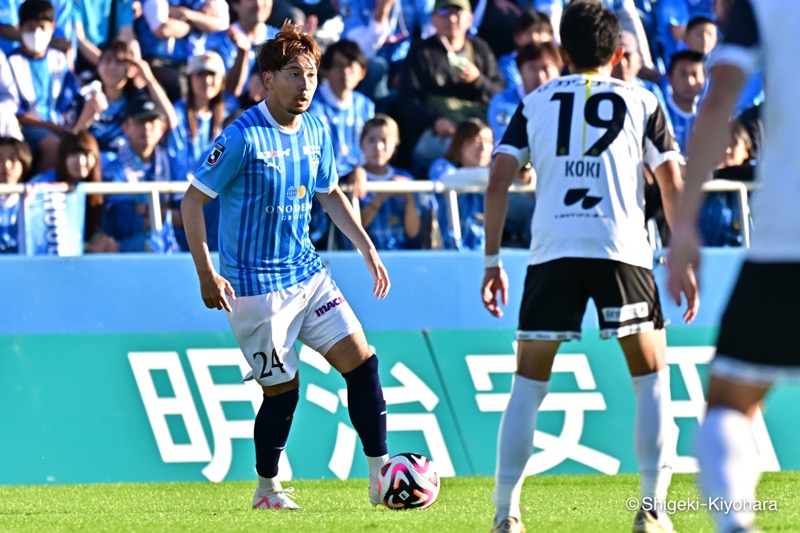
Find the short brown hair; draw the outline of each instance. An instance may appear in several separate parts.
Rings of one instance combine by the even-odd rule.
[[[312,57],[316,67],[319,68],[321,59],[321,52],[319,46],[312,36],[301,31],[301,26],[294,24],[287,19],[283,24],[279,33],[272,39],[266,41],[259,47],[257,55],[260,72],[274,72],[282,70],[286,65],[295,60],[301,55],[306,54]]]

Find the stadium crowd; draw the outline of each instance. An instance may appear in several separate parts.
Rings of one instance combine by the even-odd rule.
[[[367,193],[364,185],[370,181],[447,180],[475,167],[486,167],[522,97],[566,71],[557,47],[559,18],[568,0],[25,0],[0,0],[0,184],[41,183],[188,181],[201,163],[213,155],[214,141],[231,120],[266,97],[255,55],[260,43],[273,37],[286,17],[303,24],[323,48],[319,85],[309,111],[321,119],[331,133],[340,183],[349,183],[360,200],[363,224],[379,249],[483,249],[483,194],[459,194],[460,232],[453,231],[445,210],[445,195],[412,193],[393,194]],[[682,151],[687,144],[699,104],[706,90],[705,60],[718,41],[718,24],[730,0],[579,0],[603,2],[616,13],[622,25],[623,58],[613,75],[651,90],[664,107]],[[161,197],[164,225],[160,232],[150,230],[148,198],[136,195],[88,196],[85,213],[85,252],[150,251],[164,253],[188,250],[180,213],[180,194]],[[747,84],[731,125],[731,144],[714,177],[751,180],[760,140],[759,111],[763,96],[761,76],[755,75]],[[701,231],[707,245],[740,245],[742,217],[729,193],[709,193],[701,218]],[[511,196],[503,240],[505,246],[528,247],[535,194],[522,193]],[[19,194],[0,195],[0,253],[18,253]],[[311,235],[317,249],[346,248],[345,239],[331,239],[330,220],[316,203],[312,208]],[[647,216],[656,220],[664,243],[669,239],[654,178],[648,179]],[[205,206],[210,248],[216,246],[218,201]],[[530,170],[522,170],[516,180],[524,185],[535,180]]]

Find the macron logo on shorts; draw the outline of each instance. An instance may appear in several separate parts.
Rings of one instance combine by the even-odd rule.
[[[321,316],[332,309],[341,304],[347,302],[343,296],[340,296],[329,301],[325,304],[317,309],[315,311],[317,317]]]

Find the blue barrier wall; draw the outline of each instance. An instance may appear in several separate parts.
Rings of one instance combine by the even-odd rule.
[[[228,332],[228,324],[222,312],[207,310],[202,303],[193,264],[188,254],[169,256],[123,254],[69,258],[31,257],[0,257],[0,285],[4,304],[0,312],[0,334],[152,332]],[[503,251],[503,260],[510,279],[509,312],[501,319],[492,318],[481,306],[479,291],[483,270],[482,253],[436,252],[398,252],[381,254],[392,280],[392,290],[385,301],[377,301],[371,296],[372,280],[358,253],[329,253],[323,258],[367,330],[467,328],[514,328],[528,257],[527,251]],[[718,249],[704,253],[701,281],[701,309],[694,325],[712,328],[717,323],[742,259],[741,251]],[[664,284],[665,268],[659,264],[655,269],[667,318],[676,326],[681,324],[681,311],[665,297]],[[584,327],[597,327],[595,312],[589,308]]]
[[[117,482],[251,479],[253,475],[252,422],[261,400],[261,388],[238,382],[248,368],[233,339],[223,312],[204,308],[190,256],[119,255],[100,258],[0,258],[0,484]],[[393,285],[388,299],[377,302],[371,294],[372,281],[358,253],[335,253],[323,257],[360,319],[381,360],[380,373],[387,394],[390,450],[414,450],[432,457],[442,475],[491,475],[495,456],[496,432],[515,368],[514,331],[528,255],[524,250],[502,252],[512,287],[506,316],[497,320],[483,309],[478,292],[484,267],[481,253],[418,252],[383,254]],[[541,412],[536,430],[546,435],[529,463],[529,473],[634,472],[632,387],[617,343],[599,340],[594,307],[587,309],[584,340],[563,344],[552,378],[550,412]],[[742,259],[740,250],[715,250],[704,253],[700,312],[693,326],[682,325],[682,309],[664,297],[664,266],[654,268],[669,321],[667,360],[671,370],[674,414],[680,433],[676,471],[694,471],[693,434],[705,410],[703,387],[718,322]],[[343,403],[344,381],[318,353],[300,347],[301,400],[281,470],[283,477],[306,478],[366,477],[366,465]],[[779,387],[769,398],[755,434],[765,470],[800,469],[800,427],[784,423],[800,400],[798,391]]]

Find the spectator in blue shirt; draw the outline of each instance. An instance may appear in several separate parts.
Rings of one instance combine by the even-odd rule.
[[[459,169],[481,167],[487,168],[487,175],[494,143],[491,129],[479,119],[468,119],[457,126],[450,146],[445,155],[432,163],[429,170],[429,179],[433,181],[441,181],[451,175],[456,173]],[[455,234],[449,224],[443,196],[438,195],[439,201],[438,215],[440,227],[448,229],[444,238],[444,246],[449,249],[470,250],[479,250],[483,248],[485,238],[484,221],[484,193],[459,193],[458,198],[458,206],[460,222],[461,238],[457,239]]]
[[[85,131],[80,131],[76,133],[66,133],[63,137],[59,147],[58,159],[56,168],[37,175],[30,179],[30,183],[67,183],[74,186],[82,182],[88,182],[97,183],[102,181],[100,152],[98,143],[92,135]],[[84,230],[84,252],[93,253],[111,253],[119,251],[119,247],[115,240],[102,231],[102,222],[104,199],[103,195],[89,195],[86,199]]]
[[[131,101],[127,109],[125,119],[122,126],[126,141],[102,169],[104,181],[124,183],[134,182],[187,181],[187,172],[181,161],[163,146],[162,140],[167,130],[167,123],[163,112],[152,100],[142,98]],[[106,200],[103,221],[103,230],[118,242],[122,252],[151,251],[164,253],[177,251],[181,242],[186,243],[180,216],[180,195],[163,194],[161,198],[161,208],[165,218],[163,229],[160,233],[151,230],[149,212],[148,195],[113,195]]]
[[[336,162],[337,172],[341,179],[354,183],[356,189],[355,194],[362,199],[364,194],[363,185],[366,180],[366,174],[359,166],[362,162],[360,142],[363,127],[367,120],[371,119],[375,113],[374,102],[355,89],[366,73],[367,62],[362,50],[356,43],[343,39],[329,46],[322,57],[320,71],[325,81],[319,87],[308,111],[321,119],[331,135]]]
[[[32,152],[25,142],[13,137],[0,137],[0,184],[15,185],[19,184],[30,171],[32,163]],[[0,194],[0,254],[14,254],[18,252],[18,217],[21,198],[19,194],[10,194],[6,195]]]
[[[516,20],[512,28],[512,37],[515,47],[513,52],[501,56],[498,60],[498,67],[506,85],[506,90],[522,86],[522,81],[516,59],[519,50],[526,45],[533,43],[553,42],[553,27],[548,17],[541,13],[528,10],[522,13]],[[496,141],[499,142],[499,137],[495,136]]]
[[[96,67],[101,58],[101,54],[108,44],[118,39],[130,44],[136,39],[133,30],[134,15],[133,8],[133,0],[74,0],[74,25],[78,48],[78,58],[76,70],[82,71],[91,67]]]
[[[176,128],[177,120],[172,104],[146,62],[135,55],[129,43],[121,40],[113,40],[104,49],[97,67],[98,80],[85,85],[81,90],[81,97],[73,101],[70,124],[73,131],[86,129],[96,138],[102,152],[116,152],[123,141],[122,125],[128,103],[138,97],[149,96],[164,110],[169,129]]]
[[[682,153],[684,153],[697,115],[697,103],[705,85],[706,79],[704,61],[704,56],[697,52],[686,50],[673,54],[667,78],[669,85],[669,89],[667,97],[667,109],[673,128],[674,133]]]
[[[531,92],[547,82],[558,77],[562,73],[563,65],[558,49],[552,42],[530,43],[515,51],[515,70],[519,73],[521,84],[508,87],[490,99],[487,121],[493,132],[496,144],[500,142],[511,118],[524,97]]]
[[[362,224],[378,250],[393,250],[419,248],[421,221],[420,211],[415,193],[369,193],[361,201],[361,218]],[[385,115],[379,114],[365,123],[361,137],[361,148],[364,155],[364,165],[368,181],[410,181],[414,178],[406,171],[392,167],[389,163],[399,142],[399,127],[393,119]]]
[[[272,0],[230,0],[230,6],[236,19],[227,30],[213,34],[207,39],[206,48],[215,51],[221,56],[227,72],[226,85],[226,91],[232,95],[239,97],[246,87],[248,75],[256,68],[256,52],[259,45],[268,39],[273,39],[279,30],[266,24],[272,12]]]
[[[64,131],[65,115],[73,99],[78,96],[79,86],[71,71],[67,57],[63,52],[50,47],[55,22],[55,11],[52,4],[46,0],[28,0],[20,6],[19,14],[21,38],[21,45],[8,58],[16,83],[20,101],[18,118],[26,141],[34,151],[36,163],[35,171],[40,172],[55,166],[59,135]]]
[[[207,38],[211,34],[227,30],[229,26],[229,9],[226,0],[142,0],[142,16],[135,22],[135,28],[141,47],[141,54],[151,65],[156,76],[164,87],[173,102],[185,96],[185,66],[190,57],[203,53],[206,49]]]
[[[664,63],[668,63],[673,54],[678,50],[678,44],[682,41],[685,34],[688,22],[696,16],[714,17],[713,5],[715,0],[659,0],[655,5],[655,12],[658,23],[658,38],[661,49],[661,56]]]

